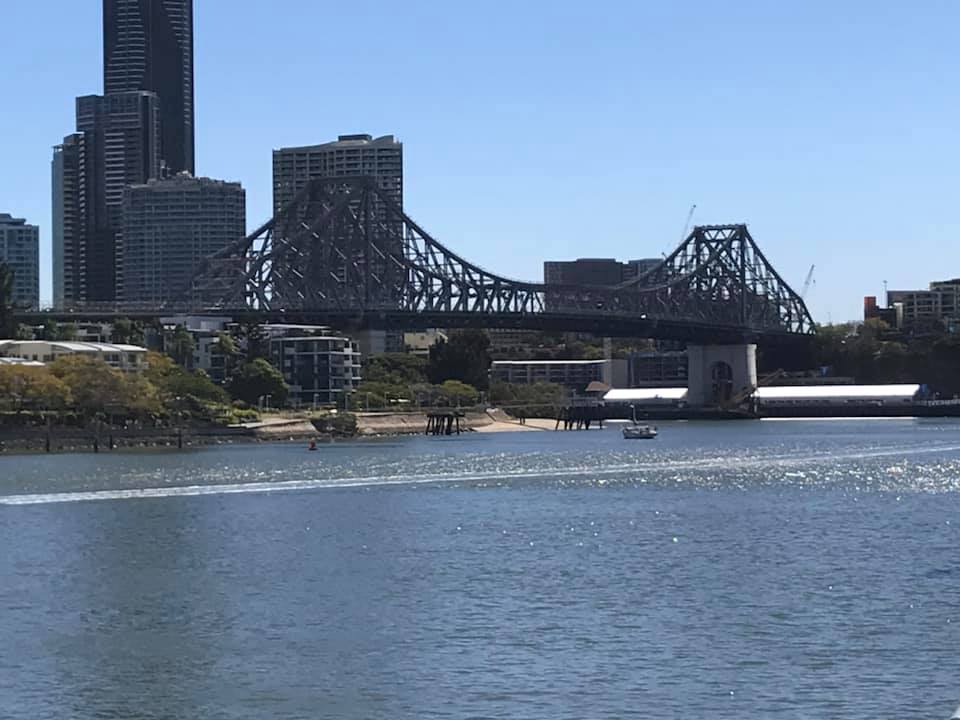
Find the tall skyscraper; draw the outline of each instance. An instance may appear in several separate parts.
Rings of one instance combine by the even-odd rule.
[[[19,306],[36,309],[39,305],[39,231],[37,226],[27,224],[25,220],[12,217],[10,214],[0,213],[0,259],[13,273],[13,303]]]
[[[86,211],[82,205],[86,200],[86,139],[84,133],[77,133],[66,137],[63,143],[55,147],[52,168],[53,207],[52,220],[53,297],[54,308],[63,308],[85,300],[85,259],[86,247],[85,223]]]
[[[278,212],[288,205],[295,195],[312,179],[364,175],[376,177],[380,190],[402,207],[403,203],[403,145],[391,135],[374,138],[370,135],[340,135],[337,141],[313,146],[284,148],[273,151],[274,213]]]
[[[160,165],[160,130],[158,100],[156,94],[138,91],[77,98],[77,131],[54,149],[53,168],[53,234],[55,303],[59,306],[86,301],[114,301],[122,284],[122,275],[117,272],[117,258],[122,251],[122,206],[125,187],[158,177]]]
[[[204,299],[188,297],[186,291],[193,273],[205,258],[245,235],[246,218],[245,192],[239,183],[193,177],[185,172],[175,177],[131,186],[126,189],[123,206],[123,244],[120,256],[120,272],[124,281],[117,299],[126,303],[160,303]]]
[[[194,133],[193,0],[103,0],[104,94],[108,95],[136,91],[154,92],[159,98],[161,133],[161,157],[169,173],[195,172]]]
[[[104,94],[77,98],[76,131],[53,150],[53,218],[54,296],[57,307],[124,298],[124,198],[129,187],[144,185],[154,179],[194,173],[193,0],[103,0]],[[197,209],[198,217],[204,217],[204,208]],[[238,235],[245,233],[241,224]]]
[[[375,139],[369,134],[340,135],[337,141],[311,146],[283,148],[273,152],[274,214],[288,206],[298,192],[314,179],[326,179],[349,176],[373,176],[381,193],[402,208],[403,204],[403,145],[391,135],[382,136]],[[389,217],[385,204],[377,202],[374,207],[383,227],[388,230],[388,238],[376,238],[382,250],[402,253],[402,228],[395,218]],[[398,330],[386,331],[366,330],[359,340],[368,349],[376,347],[378,351],[403,350],[403,333]],[[335,270],[338,275],[342,275],[342,270]]]

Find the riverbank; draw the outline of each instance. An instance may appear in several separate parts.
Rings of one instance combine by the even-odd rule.
[[[429,417],[426,413],[416,412],[408,413],[369,412],[356,414],[357,422],[357,437],[425,434]],[[523,425],[502,411],[494,409],[483,412],[477,411],[465,412],[461,420],[461,430],[468,432],[505,432],[538,429],[534,427]]]
[[[179,449],[243,443],[258,443],[328,441],[343,439],[425,434],[428,416],[424,413],[380,413],[374,412],[338,417],[277,416],[267,417],[258,422],[226,427],[151,428],[147,429],[40,427],[21,427],[0,429],[0,453],[17,454],[72,452],[102,452],[143,449]],[[461,425],[464,432],[510,432],[553,429],[555,420],[527,419],[523,425],[502,411],[492,410],[484,412],[466,412]]]
[[[7,454],[98,452],[141,449],[177,449],[254,442],[259,440],[253,432],[241,428],[171,428],[139,430],[100,428],[53,428],[49,431],[42,428],[6,428],[0,435],[0,453]]]

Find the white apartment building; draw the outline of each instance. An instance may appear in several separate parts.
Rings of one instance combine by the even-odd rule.
[[[79,355],[102,360],[113,368],[129,372],[139,372],[146,368],[147,348],[132,345],[60,341],[12,340],[0,340],[0,357],[9,358],[18,358],[33,362],[48,363],[64,356]]]

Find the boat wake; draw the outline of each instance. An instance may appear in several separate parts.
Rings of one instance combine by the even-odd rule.
[[[652,473],[675,479],[689,473],[691,479],[709,472],[771,469],[787,471],[798,466],[809,472],[796,473],[786,472],[779,478],[816,477],[820,472],[815,467],[853,461],[960,452],[960,444],[933,446],[927,445],[912,448],[884,449],[811,455],[786,454],[752,458],[722,457],[681,460],[662,460],[643,457],[634,462],[609,465],[584,464],[580,466],[544,467],[521,470],[436,474],[416,474],[410,471],[393,475],[386,474],[363,477],[328,477],[302,480],[195,484],[191,485],[30,494],[16,494],[0,496],[0,506],[20,506],[117,500],[129,500],[265,493],[398,485],[415,485],[475,483],[500,485],[519,480],[554,480],[588,478],[601,480],[609,478],[639,479]]]

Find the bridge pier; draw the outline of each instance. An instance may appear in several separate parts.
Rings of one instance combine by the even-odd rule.
[[[687,345],[688,365],[688,386],[687,403],[693,407],[713,407],[726,405],[729,401],[742,393],[752,391],[757,385],[756,344],[706,345]]]

